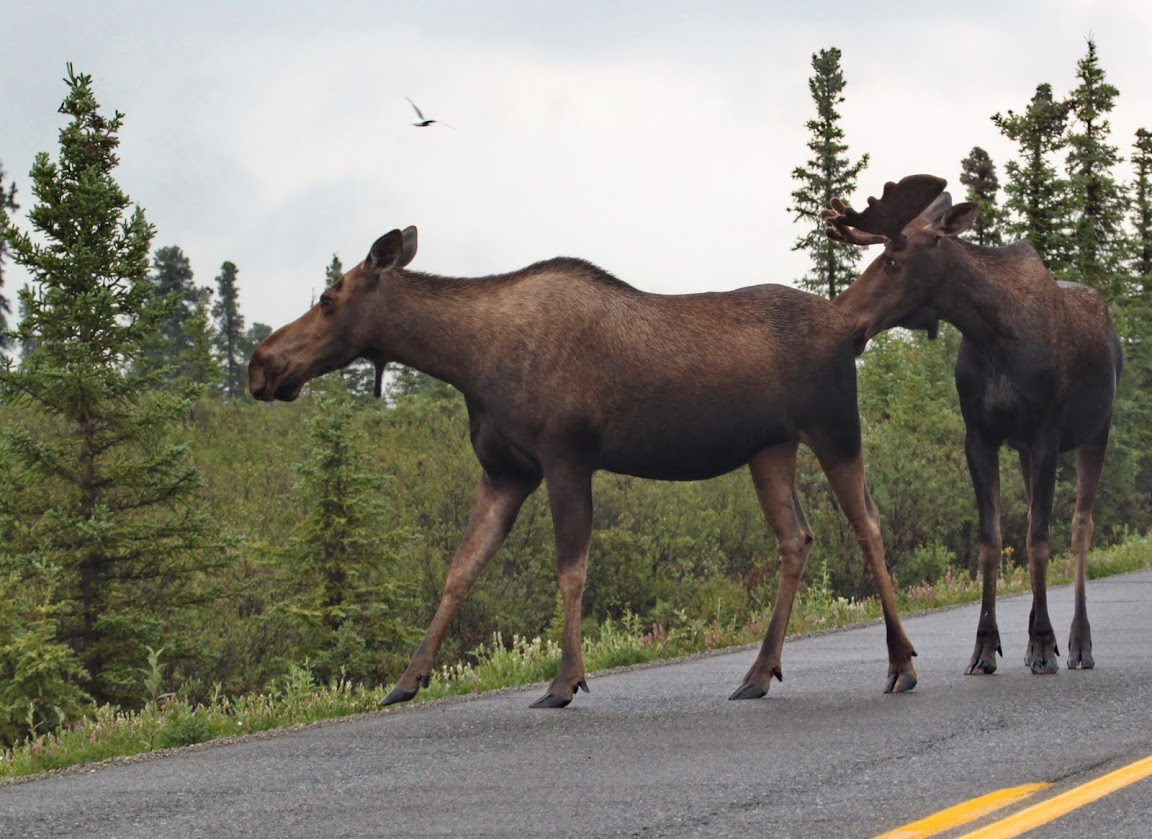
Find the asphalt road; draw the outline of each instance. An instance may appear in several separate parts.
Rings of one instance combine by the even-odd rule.
[[[277,736],[182,751],[140,762],[113,764],[0,788],[0,836],[237,837],[260,836],[724,836],[869,837],[998,790],[1041,782],[1052,785],[1018,804],[945,835],[955,836],[1152,756],[1152,572],[1089,583],[1096,670],[1033,677],[1023,665],[1029,598],[1002,600],[999,621],[1007,655],[994,677],[962,676],[973,645],[978,608],[972,606],[907,620],[908,633],[919,651],[917,688],[909,695],[882,695],[886,663],[882,626],[875,626],[801,639],[785,645],[784,681],[760,701],[727,702],[754,655],[750,650],[591,678],[592,691],[559,712],[528,709],[542,688],[397,709]],[[1152,831],[1152,777],[1146,777],[1035,830],[1030,837],[1147,837]],[[1062,587],[1052,592],[1052,613],[1062,651],[1071,612],[1071,592]]]

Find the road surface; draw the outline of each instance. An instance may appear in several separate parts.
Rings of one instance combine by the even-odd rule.
[[[975,640],[976,605],[909,619],[906,628],[918,651],[919,686],[909,695],[882,695],[887,662],[881,625],[794,640],[785,645],[784,677],[763,700],[727,702],[755,654],[748,650],[601,676],[564,711],[528,709],[543,688],[402,708],[270,737],[178,751],[158,758],[103,766],[0,787],[0,836],[11,837],[115,836],[119,837],[410,836],[708,836],[869,837],[896,830],[899,835],[931,835],[907,826],[933,815],[955,837],[1033,806],[1055,808],[1071,794],[1073,807],[1061,817],[1023,815],[1036,837],[1147,837],[1152,821],[1152,625],[1152,571],[1091,582],[1088,589],[1097,669],[1033,677],[1023,665],[1029,597],[1003,599],[998,609],[1006,656],[993,677],[962,676]],[[1051,592],[1051,612],[1062,643],[1071,617],[1071,591],[1061,587]],[[954,826],[986,806],[1015,796],[1020,799],[962,827]],[[1119,787],[1101,798],[1095,783]]]

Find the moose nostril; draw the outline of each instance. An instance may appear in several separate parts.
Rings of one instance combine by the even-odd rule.
[[[254,367],[249,369],[249,391],[254,397],[258,397],[265,386],[266,380],[262,369]]]

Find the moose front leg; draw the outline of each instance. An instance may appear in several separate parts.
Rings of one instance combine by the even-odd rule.
[[[997,670],[997,654],[1003,656],[996,615],[996,593],[1002,549],[1000,522],[999,442],[988,439],[978,432],[971,431],[966,435],[965,448],[969,470],[975,493],[979,523],[978,543],[982,586],[982,600],[975,647],[970,662],[965,671],[966,675],[990,675]]]
[[[1027,542],[1028,564],[1033,596],[1033,601],[1029,624],[1029,641],[1025,662],[1034,674],[1055,674],[1058,670],[1059,653],[1048,610],[1046,587],[1046,574],[1051,552],[1049,534],[1056,477],[1058,438],[1057,434],[1044,434],[1033,448],[1029,461],[1029,508]]]
[[[452,560],[439,605],[422,641],[417,648],[407,668],[393,689],[379,704],[385,706],[413,699],[420,687],[428,684],[436,655],[451,622],[464,598],[508,534],[524,501],[539,484],[539,480],[516,480],[498,479],[485,472],[475,491],[473,510],[462,542]]]
[[[548,472],[546,480],[555,533],[558,581],[563,603],[563,627],[561,659],[557,673],[544,696],[532,704],[532,708],[562,708],[570,703],[578,689],[588,691],[582,655],[582,597],[585,585],[588,553],[591,536],[592,514],[591,473],[573,468],[557,468]]]
[[[782,681],[782,648],[795,596],[807,558],[811,550],[813,538],[798,499],[795,487],[795,468],[797,444],[793,443],[774,447],[758,454],[748,465],[761,508],[777,539],[780,559],[780,577],[778,590],[769,624],[758,656],[744,677],[742,684],[729,698],[735,700],[760,698],[766,695],[773,677]]]
[[[917,683],[917,675],[911,660],[916,653],[902,626],[897,613],[894,591],[886,564],[880,526],[880,515],[867,490],[863,460],[859,449],[853,456],[829,460],[820,449],[815,449],[835,496],[849,521],[871,571],[881,603],[886,629],[889,663],[885,693],[899,693],[911,691]]]

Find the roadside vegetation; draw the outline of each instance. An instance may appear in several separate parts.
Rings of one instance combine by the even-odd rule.
[[[162,651],[150,651],[144,681],[149,693],[143,709],[127,712],[108,705],[94,706],[90,715],[0,753],[0,781],[120,757],[235,737],[375,711],[391,685],[367,687],[340,676],[321,684],[306,665],[292,665],[263,692],[232,697],[216,693],[196,703],[179,694],[163,692],[166,682]],[[722,618],[692,618],[682,611],[672,614],[667,624],[644,624],[635,614],[600,624],[584,649],[589,673],[761,642],[770,613],[765,612],[738,626]],[[554,675],[561,654],[557,641],[544,637],[502,636],[497,632],[463,661],[435,670],[428,688],[420,691],[412,703],[546,682]],[[826,578],[810,585],[793,612],[789,635],[845,627],[881,618],[880,606],[873,597],[853,602],[826,589]],[[934,584],[925,583],[902,590],[898,601],[903,614],[980,601],[979,581],[948,572]],[[1088,571],[1093,579],[1152,567],[1152,537],[1140,537],[1092,554]],[[1000,595],[1025,593],[1029,590],[1026,572],[1006,552]],[[1070,584],[1072,568],[1067,558],[1049,573],[1050,584]]]
[[[15,214],[28,199],[0,168],[0,289],[6,261],[21,264],[34,281],[18,293],[19,319],[1,296],[0,482],[0,778],[373,710],[402,671],[439,598],[449,562],[466,525],[479,468],[469,447],[467,413],[458,393],[414,370],[391,369],[386,400],[372,400],[373,369],[362,365],[317,380],[296,404],[256,405],[244,394],[245,360],[270,328],[243,321],[236,264],[224,260],[212,288],[195,285],[191,263],[175,245],[154,248],[155,230],[114,180],[122,115],[101,113],[89,78],[69,67],[58,158],[42,153],[32,166],[27,228]],[[960,164],[960,182],[983,207],[980,241],[1028,239],[1044,250],[1059,279],[1090,283],[1109,297],[1128,356],[1095,521],[1092,577],[1152,566],[1152,136],[1136,134],[1129,183],[1112,177],[1119,156],[1101,119],[1114,100],[1090,40],[1075,89],[1063,100],[1042,84],[1024,110],[994,116],[995,127],[1020,146],[999,203],[995,164],[978,147]],[[586,664],[593,671],[761,641],[776,592],[778,554],[745,472],[703,483],[661,483],[608,474],[596,475],[592,551],[584,599]],[[869,484],[882,515],[886,555],[905,614],[979,599],[975,515],[952,373],[960,335],[945,325],[936,339],[897,330],[875,337],[857,364]],[[440,653],[441,668],[415,701],[549,680],[557,665],[560,620],[551,521],[542,492],[525,504],[508,540],[460,609]],[[834,197],[853,195],[868,155],[850,157],[836,110],[846,90],[838,50],[813,55],[811,160],[795,170],[794,216],[813,229],[795,245],[813,253],[813,272],[796,280],[815,293],[835,294],[856,275],[854,262],[829,261],[818,213]],[[878,618],[871,581],[853,537],[812,457],[804,451],[796,480],[816,539],[790,628],[794,635]],[[1028,589],[1022,564],[1026,511],[1015,456],[1006,452],[1002,464],[1004,553],[999,586],[1005,594]],[[1075,483],[1071,462],[1061,464],[1052,532],[1054,556],[1067,556]],[[1066,559],[1050,566],[1050,584],[1067,581]],[[335,255],[317,277],[339,277],[341,262]]]

